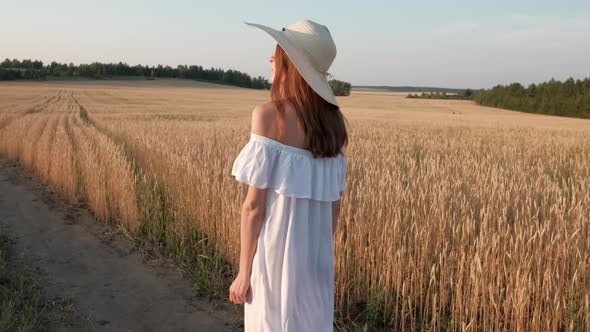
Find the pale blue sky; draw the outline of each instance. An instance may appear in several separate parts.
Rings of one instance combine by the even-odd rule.
[[[51,61],[85,63],[94,61],[136,64],[197,64],[209,67],[234,68],[255,75],[269,76],[267,57],[274,48],[274,40],[261,31],[245,26],[242,21],[261,23],[279,29],[306,17],[329,27],[338,48],[338,55],[330,71],[337,78],[359,85],[406,85],[480,88],[517,81],[526,84],[550,79],[579,78],[590,76],[590,0],[547,1],[543,0],[447,1],[265,1],[111,0],[92,1],[82,0],[33,1],[29,0],[0,0],[0,58],[30,58]]]

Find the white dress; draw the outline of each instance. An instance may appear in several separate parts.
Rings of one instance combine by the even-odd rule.
[[[332,202],[339,199],[346,186],[346,157],[342,154],[329,158],[314,158],[310,151],[287,145],[267,137],[251,133],[250,139],[234,161],[231,174],[239,181],[260,188],[267,188],[266,211],[259,235],[256,253],[253,258],[250,292],[244,306],[244,324],[246,332],[318,332],[333,331],[334,307],[334,254],[332,234]]]

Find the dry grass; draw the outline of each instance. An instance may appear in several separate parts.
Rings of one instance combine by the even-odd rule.
[[[20,331],[25,332],[40,331],[43,323],[46,323],[47,309],[46,302],[40,283],[39,277],[30,269],[23,268],[23,263],[18,260],[18,254],[14,248],[14,240],[6,236],[4,228],[0,234],[0,330],[5,331]]]
[[[352,322],[366,322],[366,329],[423,330],[590,331],[590,141],[590,121],[535,115],[481,107],[466,101],[405,99],[405,95],[361,92],[340,100],[350,124],[348,186],[343,202],[341,226],[336,235],[336,311],[343,329]],[[246,189],[230,177],[231,163],[248,137],[250,109],[268,98],[268,92],[171,85],[161,87],[155,83],[139,87],[128,84],[111,85],[83,84],[3,84],[0,89],[0,153],[34,171],[71,202],[84,201],[101,220],[121,224],[139,237],[154,243],[178,259],[211,296],[225,296],[226,281],[232,273],[226,262],[235,268],[239,252],[239,210]],[[86,122],[80,116],[82,108],[89,118]]]

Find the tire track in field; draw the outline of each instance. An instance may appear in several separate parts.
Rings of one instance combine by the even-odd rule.
[[[26,169],[39,175],[40,179],[45,183],[49,183],[52,173],[59,169],[60,165],[52,162],[53,157],[55,135],[66,112],[64,112],[68,107],[68,102],[65,90],[59,90],[44,96],[42,101],[33,108],[23,112],[16,117],[2,129],[0,129],[0,152],[3,152],[10,159],[20,162]]]
[[[61,92],[61,90],[59,90],[48,96],[46,100],[44,100],[41,102],[26,110],[22,113],[22,116],[24,116],[41,112],[50,109],[52,105],[58,102],[60,98],[59,96]]]
[[[48,95],[41,95],[38,99],[42,100],[38,102],[36,100],[32,102],[32,106],[25,106],[23,109],[17,110],[9,114],[4,115],[0,120],[0,131],[16,120],[24,117],[28,115],[34,114],[39,112],[46,107],[50,105],[55,97],[56,92]]]
[[[137,202],[136,179],[135,169],[132,162],[125,154],[121,146],[115,143],[112,139],[96,128],[82,104],[72,95],[73,99],[79,110],[79,117],[74,118],[75,127],[73,128],[74,140],[85,143],[77,143],[80,159],[79,163],[85,190],[86,196],[93,211],[101,221],[116,224],[120,224],[131,232],[135,232],[139,226],[139,207]]]
[[[47,93],[43,93],[37,95],[24,103],[21,100],[12,102],[10,104],[6,104],[0,105],[0,112],[12,112],[17,113],[25,110],[31,107],[31,105],[37,105],[42,101],[50,97]]]
[[[51,118],[44,115],[37,115],[28,118],[32,123],[32,124],[27,131],[22,133],[24,142],[22,152],[19,157],[19,161],[22,162],[27,169],[32,170],[37,167],[36,163],[38,158],[38,148],[40,140],[47,127],[51,125],[50,122]]]
[[[77,202],[82,201],[83,189],[83,183],[82,172],[80,164],[79,155],[79,146],[74,138],[73,127],[77,125],[75,121],[78,115],[77,112],[77,103],[74,96],[74,92],[70,90],[70,96],[68,105],[71,110],[68,114],[64,127],[67,139],[71,147],[73,156],[73,170],[75,173],[76,183],[75,187],[77,188],[73,194]]]

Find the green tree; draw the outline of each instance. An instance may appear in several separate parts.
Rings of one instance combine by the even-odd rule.
[[[330,79],[329,83],[333,91],[334,95],[339,96],[349,96],[351,91],[351,84],[347,82],[341,81],[334,79]]]

